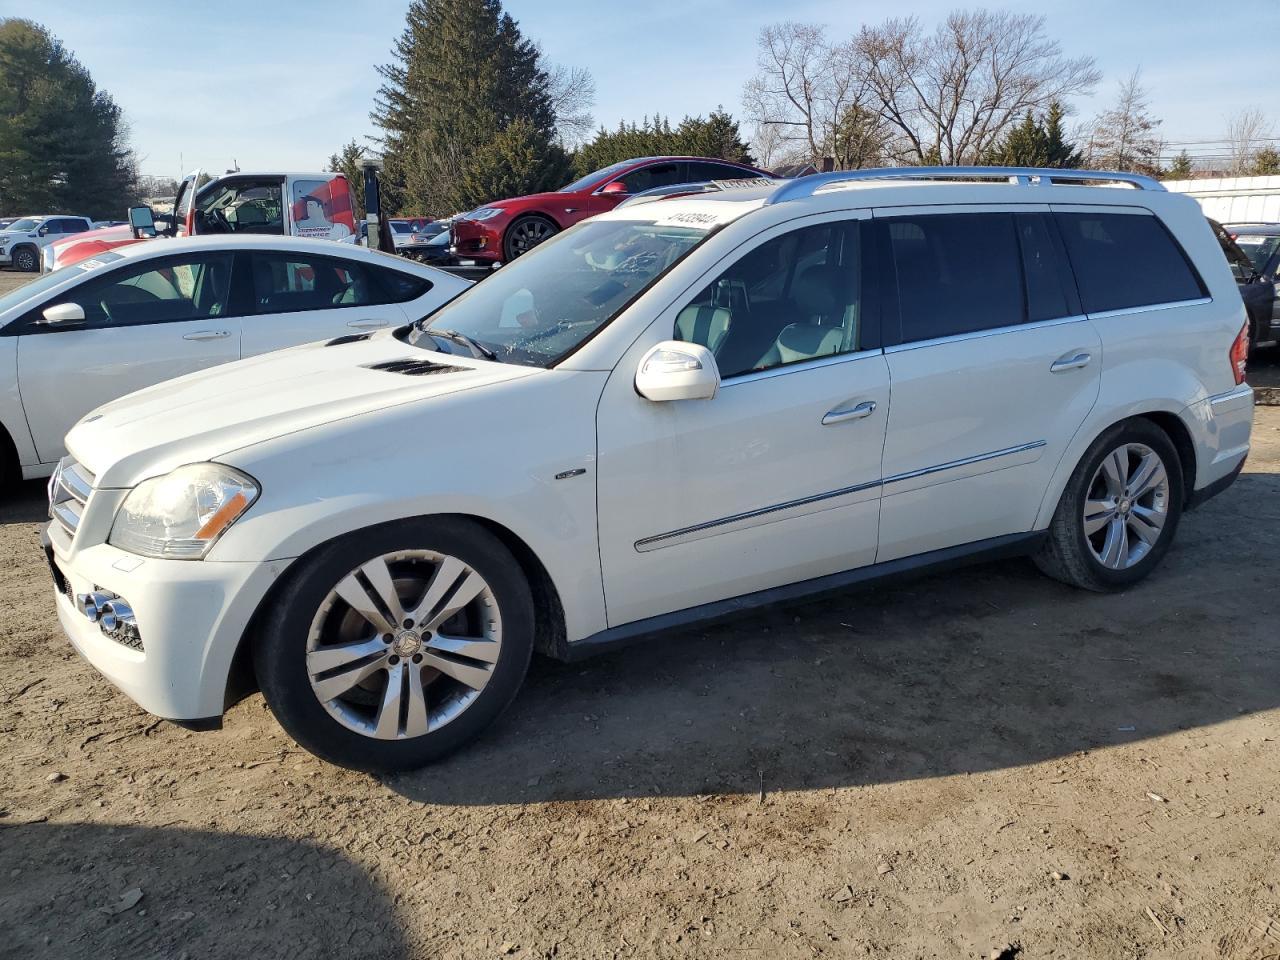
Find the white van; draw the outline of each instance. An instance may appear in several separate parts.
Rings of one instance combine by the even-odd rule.
[[[706,618],[960,560],[1029,553],[1047,574],[1092,591],[1127,588],[1151,573],[1171,545],[1182,512],[1229,486],[1249,452],[1252,392],[1244,382],[1245,311],[1220,248],[1196,204],[1140,177],[1080,170],[918,169],[833,173],[629,206],[584,222],[541,245],[409,329],[299,347],[170,381],[102,407],[68,434],[69,456],[53,480],[47,542],[61,624],[84,657],[150,712],[198,726],[216,724],[249,675],[289,734],[323,758],[365,771],[413,768],[470,740],[512,701],[534,650],[567,659]]]

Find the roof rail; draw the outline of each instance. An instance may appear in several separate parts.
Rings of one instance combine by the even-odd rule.
[[[960,166],[953,167],[933,166],[849,170],[810,175],[787,181],[765,201],[767,205],[813,196],[822,189],[859,181],[893,180],[968,181],[995,181],[1021,185],[1062,183],[1079,185],[1089,183],[1111,183],[1149,191],[1164,191],[1165,187],[1153,178],[1135,174],[1103,171],[1051,168]]]

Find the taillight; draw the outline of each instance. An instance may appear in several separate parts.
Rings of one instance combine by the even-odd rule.
[[[1249,324],[1247,321],[1235,339],[1229,352],[1229,357],[1236,384],[1239,385],[1244,383],[1249,349]]]

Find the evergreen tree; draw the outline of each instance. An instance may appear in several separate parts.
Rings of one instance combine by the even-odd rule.
[[[353,211],[358,224],[366,216],[363,173],[357,162],[365,155],[365,150],[353,139],[342,147],[339,151],[329,158],[328,171],[342,173],[350,185]]]
[[[685,117],[675,131],[675,153],[692,156],[722,159],[751,165],[755,162],[748,147],[742,139],[738,122],[720,105],[705,120],[701,117]]]
[[[1280,151],[1270,145],[1257,150],[1253,158],[1250,175],[1259,176],[1271,176],[1280,175]]]
[[[1027,111],[1022,120],[1011,129],[984,158],[984,162],[992,165],[1052,168],[1067,168],[1079,166],[1082,161],[1081,155],[1065,137],[1062,126],[1063,110],[1056,101],[1050,104],[1043,123],[1037,119],[1031,111]]]
[[[26,19],[0,19],[0,216],[39,213],[68,213],[100,219],[120,217],[137,198],[137,174],[120,109],[109,95],[96,87],[89,73],[62,44],[44,28]]]
[[[383,78],[372,117],[383,132],[385,160],[384,189],[389,209],[406,208],[442,215],[469,209],[496,197],[479,191],[489,179],[477,171],[493,169],[500,135],[519,119],[522,132],[504,140],[504,150],[534,149],[538,162],[525,164],[515,193],[528,193],[561,185],[556,179],[566,166],[564,153],[553,141],[557,122],[538,48],[521,34],[517,22],[502,11],[500,0],[411,0],[405,30],[395,44],[393,62],[378,69]]]
[[[1162,175],[1164,179],[1177,180],[1189,179],[1193,172],[1192,160],[1184,148],[1174,159]]]

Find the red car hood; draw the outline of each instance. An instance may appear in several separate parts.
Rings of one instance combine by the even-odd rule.
[[[132,235],[132,230],[128,225],[94,230],[70,236],[51,244],[54,269],[72,264],[117,247],[142,242]]]

